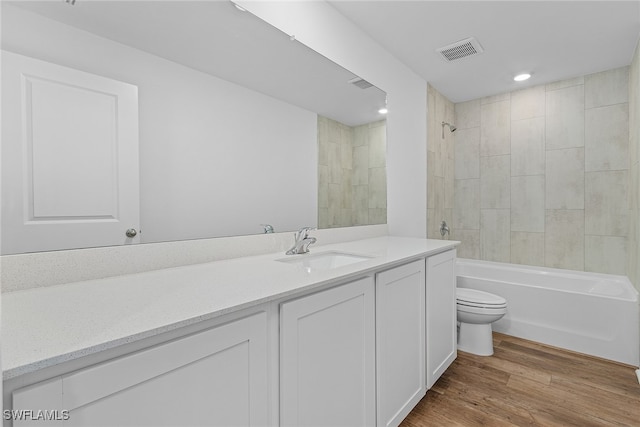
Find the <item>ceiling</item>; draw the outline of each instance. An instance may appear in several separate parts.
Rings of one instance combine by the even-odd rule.
[[[640,1],[630,1],[456,1],[367,1],[327,0],[332,6],[454,103],[610,69],[630,64],[640,30]],[[7,2],[65,23],[242,85],[351,125],[379,119],[376,112],[385,99],[382,91],[363,91],[345,83],[353,74],[341,68],[248,13],[241,13],[227,1],[102,1],[78,0],[73,7],[60,0]],[[485,51],[481,54],[447,63],[435,49],[472,36],[479,41]],[[513,75],[529,71],[533,78],[521,83],[513,82]]]
[[[636,1],[399,1],[328,1],[331,5],[454,103],[629,65],[640,33],[640,4]],[[484,53],[447,63],[435,49],[474,36],[484,48]],[[520,72],[529,72],[533,77],[524,83],[515,83],[512,78]]]
[[[385,93],[375,87],[361,89],[349,83],[356,75],[332,62],[299,42],[290,40],[289,36],[249,13],[240,11],[229,1],[164,1],[133,0],[123,1],[77,0],[73,6],[61,0],[29,1],[3,1],[1,6],[11,5],[178,63],[254,90],[352,126],[383,119],[378,110],[385,105]]]

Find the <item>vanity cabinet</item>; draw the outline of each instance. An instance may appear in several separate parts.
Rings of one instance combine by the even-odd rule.
[[[282,426],[375,426],[375,309],[374,280],[372,276],[280,304],[280,422]]]
[[[182,338],[81,370],[14,392],[13,397],[13,409],[26,409],[69,410],[68,419],[49,425],[82,426],[183,426],[207,425],[230,426],[263,426],[269,424],[267,312],[259,312],[250,316]],[[41,421],[14,421],[13,426],[48,425]],[[58,418],[64,418],[64,413],[60,412]]]
[[[426,384],[428,390],[435,382],[457,357],[457,339],[456,282],[455,267],[456,251],[454,249],[427,258],[426,263],[426,349],[427,361]]]
[[[109,359],[103,358],[93,362],[77,360],[68,370],[59,370],[46,381],[22,388],[10,388],[13,410],[58,410],[63,421],[5,421],[4,426],[51,425],[80,426],[267,426],[398,426],[456,357],[455,250],[449,250],[391,268],[362,272],[359,276],[340,279],[319,289],[302,291],[198,324],[157,337],[148,347],[140,343],[133,347],[126,344]]]
[[[376,331],[377,363],[377,425],[381,427],[397,426],[413,408],[425,394],[425,261],[423,259],[376,274]]]

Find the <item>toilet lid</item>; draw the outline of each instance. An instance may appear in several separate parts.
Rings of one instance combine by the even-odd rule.
[[[477,304],[487,306],[506,306],[506,300],[499,296],[489,293],[473,289],[465,288],[456,288],[456,298],[458,302],[462,302],[464,304],[472,305]]]

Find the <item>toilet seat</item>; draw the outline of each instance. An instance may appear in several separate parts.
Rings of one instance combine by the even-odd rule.
[[[507,303],[505,298],[489,293],[473,289],[465,288],[456,288],[456,303],[461,306],[473,308],[486,309],[502,309],[506,308]]]
[[[492,328],[492,323],[496,322],[503,318],[507,312],[507,302],[505,298],[490,293],[468,288],[460,288],[456,287],[456,315],[459,326],[457,340],[457,348],[462,351],[481,356],[489,356],[493,354]]]

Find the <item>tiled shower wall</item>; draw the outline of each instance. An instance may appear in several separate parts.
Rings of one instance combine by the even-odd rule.
[[[458,256],[485,260],[618,274],[626,274],[629,221],[629,109],[628,96],[629,67],[625,67],[591,75],[456,104],[455,179],[452,238],[463,241]]]
[[[318,196],[318,228],[328,228],[363,225],[385,224],[387,220],[386,199],[386,121],[379,121],[354,127],[349,126],[322,116],[318,116],[318,146],[319,152],[318,181],[319,185]]]
[[[427,98],[428,106],[427,127],[428,131],[427,148],[427,237],[433,239],[443,239],[439,231],[442,220],[445,220],[450,228],[453,220],[454,194],[454,136],[447,126],[444,130],[444,139],[442,135],[442,121],[454,124],[454,104],[429,85],[428,86]]]
[[[630,126],[629,143],[629,162],[630,166],[629,175],[629,217],[628,252],[627,275],[635,286],[640,290],[640,167],[639,163],[640,159],[640,45],[636,49],[630,69],[629,74],[629,122]]]

